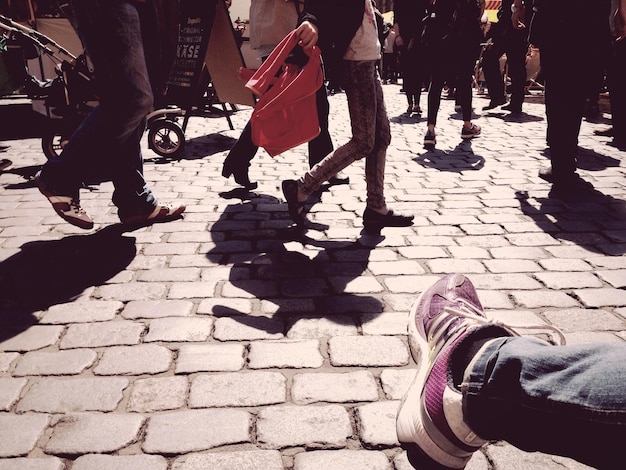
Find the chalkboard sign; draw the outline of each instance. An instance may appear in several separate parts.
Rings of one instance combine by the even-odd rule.
[[[197,90],[214,21],[217,2],[223,0],[180,0],[180,20],[175,60],[167,84],[166,100],[183,108],[190,108],[201,91]]]

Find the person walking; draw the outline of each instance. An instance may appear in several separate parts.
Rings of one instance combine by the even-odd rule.
[[[424,148],[433,149],[436,144],[436,124],[444,83],[452,81],[456,87],[456,98],[461,109],[463,122],[461,133],[462,139],[471,139],[481,135],[481,128],[472,122],[472,77],[475,65],[480,53],[480,44],[483,39],[483,35],[480,20],[484,10],[484,0],[430,0],[422,37],[425,45],[428,66],[430,73],[430,81],[428,95],[427,130],[424,140]]]
[[[626,344],[622,342],[564,345],[563,335],[552,327],[551,342],[535,337],[521,337],[515,328],[487,320],[473,283],[463,274],[449,274],[436,282],[420,295],[410,310],[408,330],[411,352],[418,366],[415,378],[402,399],[396,421],[397,436],[407,449],[409,460],[416,469],[428,468],[463,469],[476,451],[491,441],[503,440],[525,451],[536,451],[568,457],[599,469],[616,469],[622,466],[622,446],[626,439],[626,395],[623,390],[626,379]]]
[[[541,69],[545,82],[545,103],[547,123],[547,142],[549,149],[551,166],[539,170],[539,177],[552,184],[550,196],[572,201],[585,199],[595,193],[594,187],[577,173],[577,161],[578,137],[585,108],[585,101],[597,81],[597,77],[603,73],[604,59],[611,43],[609,22],[610,0],[583,0],[573,3],[566,0],[533,0],[533,15],[530,31],[530,42],[541,49]],[[523,0],[514,0],[517,15],[523,15]],[[580,57],[585,57],[585,66],[580,66]]]
[[[482,58],[482,66],[490,99],[490,103],[482,109],[489,110],[501,106],[503,110],[508,111],[512,114],[521,114],[524,98],[526,78],[526,58],[529,46],[528,37],[529,14],[533,10],[525,9],[526,14],[522,21],[517,18],[518,24],[513,24],[512,15],[515,8],[513,0],[503,0],[497,12],[498,21],[492,24],[489,30],[488,37],[491,41],[484,51]],[[500,65],[500,58],[506,54],[506,62],[508,69],[508,76],[511,82],[510,88],[511,96],[510,103],[507,105],[507,91],[503,74]]]
[[[346,95],[352,131],[351,140],[335,150],[297,180],[289,179],[282,182],[283,193],[287,202],[290,216],[297,225],[304,225],[302,211],[307,198],[326,181],[356,161],[365,158],[366,206],[363,215],[364,229],[375,231],[387,227],[412,225],[413,216],[399,214],[388,208],[384,194],[384,177],[387,148],[391,139],[390,125],[385,106],[381,81],[377,73],[377,66],[381,53],[376,18],[371,0],[307,0],[302,22],[297,30],[304,48],[319,45],[325,65],[341,72],[342,82]]]
[[[114,187],[112,201],[117,207],[121,222],[126,225],[137,226],[170,221],[180,218],[185,210],[185,205],[168,206],[159,202],[147,184],[143,174],[143,161],[140,145],[146,122],[146,117],[153,105],[154,96],[146,59],[149,55],[148,47],[157,41],[143,41],[156,27],[152,10],[158,2],[147,0],[122,0],[111,2],[103,2],[96,0],[72,1],[79,33],[94,66],[99,104],[85,119],[73,135],[59,156],[48,160],[34,178],[39,190],[49,201],[59,216],[71,224],[84,229],[92,229],[94,222],[80,205],[79,189],[92,177],[112,180]]]
[[[402,79],[402,86],[407,99],[407,114],[421,114],[422,110],[420,106],[421,91],[427,76],[424,52],[421,36],[423,21],[427,13],[428,0],[394,0],[394,19],[395,43],[397,47],[401,69]]]
[[[260,59],[264,60],[282,39],[297,26],[300,12],[303,6],[303,0],[251,0],[250,7],[250,39],[251,49],[256,50]],[[248,169],[251,161],[258,151],[259,147],[253,143],[251,121],[248,121],[239,138],[228,154],[223,164],[222,175],[227,178],[233,176],[236,183],[249,190],[255,189],[259,184],[250,181]],[[309,159],[309,166],[312,167],[332,151],[334,147],[328,128],[329,105],[325,86],[321,87],[316,94],[316,101],[320,130],[320,134],[308,143]],[[339,174],[332,179],[331,184],[349,184],[349,178]],[[300,57],[292,60],[305,60],[301,52]]]

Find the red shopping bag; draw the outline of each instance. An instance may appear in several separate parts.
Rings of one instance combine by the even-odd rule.
[[[252,114],[251,121],[252,139],[255,145],[262,147],[273,157],[287,150],[314,139],[320,132],[316,103],[316,93],[323,83],[323,75],[319,48],[314,47],[304,52],[310,57],[303,67],[292,63],[284,62],[299,41],[294,30],[279,43],[261,66],[244,85],[259,97]],[[282,70],[280,76],[276,76]]]

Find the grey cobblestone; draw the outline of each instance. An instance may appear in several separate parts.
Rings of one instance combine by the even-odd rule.
[[[76,349],[54,352],[45,352],[39,351],[29,352],[23,355],[17,363],[13,375],[18,376],[59,375],[76,375],[88,368],[96,361],[97,355],[95,351],[87,349]]]
[[[0,457],[17,457],[27,455],[35,446],[40,437],[44,433],[49,421],[49,416],[40,414],[26,414],[18,415],[6,413],[0,413]]]
[[[259,443],[268,446],[279,448],[284,447],[305,446],[313,448],[322,446],[339,447],[346,447],[347,439],[353,434],[348,413],[341,405],[328,405],[316,407],[294,406],[280,406],[265,408],[259,413],[257,423],[257,431]]]
[[[43,324],[55,324],[86,323],[113,320],[117,312],[121,311],[123,304],[118,301],[95,301],[87,303],[70,303],[51,306],[43,315],[40,321]]]
[[[131,320],[135,319],[146,318],[179,317],[183,317],[192,316],[194,303],[186,300],[166,300],[142,301],[130,301],[124,308],[121,314],[124,318]]]
[[[112,455],[91,454],[78,457],[72,465],[72,470],[118,470],[122,469],[145,470],[167,470],[168,466],[167,460],[164,457],[155,455]]]
[[[20,355],[19,353],[0,353],[0,373],[8,372],[11,366]]]
[[[356,371],[345,373],[314,373],[296,374],[293,379],[291,391],[292,398],[295,404],[307,404],[319,402],[342,403],[376,401],[379,397],[376,379],[370,371]]]
[[[55,413],[68,413],[82,411],[113,411],[121,400],[123,391],[129,384],[128,379],[115,377],[103,378],[76,378],[68,379],[46,378],[38,380],[27,390],[17,405],[17,412],[33,411]]]
[[[95,375],[130,375],[155,374],[166,371],[170,368],[173,358],[171,350],[163,346],[151,344],[142,344],[135,346],[117,346],[108,348],[104,353],[98,364],[93,371]]]
[[[403,366],[408,364],[408,350],[406,346],[402,341],[395,337],[383,337],[385,336],[371,337],[353,336],[351,337],[334,337],[329,340],[329,355],[331,360],[331,364],[335,366],[359,366],[363,367],[372,366]]]
[[[6,377],[0,377],[0,411],[9,411],[13,404],[19,399],[20,393],[26,384],[27,383],[27,379],[22,379]]]
[[[61,342],[60,346],[62,349],[83,348],[91,348],[118,345],[131,345],[139,343],[141,334],[145,331],[145,325],[141,323],[129,321],[113,321],[109,322],[78,324],[73,324],[69,326],[66,333]]]
[[[200,375],[193,378],[189,396],[189,404],[191,408],[243,407],[255,407],[283,403],[287,400],[287,379],[283,374],[275,372],[249,371],[251,372],[236,372],[213,375]]]
[[[283,465],[280,452],[273,450],[249,450],[251,451],[220,452],[197,454],[191,454],[177,458],[173,463],[172,470],[203,470],[207,469],[218,470],[243,469],[252,470],[283,470]]]
[[[320,469],[333,470],[340,470],[350,468],[355,468],[373,470],[392,470],[392,467],[387,456],[382,451],[360,450],[342,450],[334,451],[318,450],[316,451],[297,454],[294,460],[294,470],[316,470]]]
[[[146,342],[155,342],[159,341],[164,342],[195,342],[204,341],[209,338],[213,324],[213,319],[197,317],[189,318],[178,318],[161,318],[151,320],[149,324],[149,330],[143,339]]]
[[[145,413],[182,408],[187,403],[188,381],[186,377],[153,377],[155,378],[139,379],[132,384],[132,388],[127,408],[130,411]]]
[[[185,345],[180,348],[176,362],[175,373],[180,374],[198,372],[217,371],[236,371],[242,369],[244,365],[244,346],[240,344],[203,344],[201,345]]]
[[[0,469],[61,470],[124,468],[194,470],[236,468],[287,470],[364,468],[406,470],[413,468],[395,438],[394,412],[416,373],[407,338],[407,313],[417,296],[448,271],[464,271],[474,283],[489,318],[514,325],[551,324],[563,330],[569,344],[626,341],[625,152],[606,145],[608,139],[593,134],[606,123],[583,120],[579,141],[587,164],[579,173],[608,197],[586,204],[570,205],[548,196],[549,186],[536,175],[545,164],[545,112],[539,96],[528,97],[523,118],[511,120],[495,111],[480,115],[485,96],[475,95],[474,107],[484,134],[471,142],[471,153],[459,148],[459,131],[452,101],[442,100],[437,151],[428,153],[420,148],[425,122],[405,116],[406,98],[395,84],[384,86],[393,136],[386,163],[386,195],[391,208],[416,215],[413,227],[383,229],[380,238],[361,232],[365,190],[362,160],[345,169],[350,185],[324,186],[307,207],[309,219],[318,225],[292,231],[279,181],[301,175],[308,168],[306,145],[270,159],[261,149],[249,169],[259,188],[245,194],[220,175],[223,160],[251,114],[246,106],[232,113],[233,131],[222,117],[191,119],[185,131],[186,148],[178,158],[157,159],[144,138],[145,176],[160,200],[187,203],[185,219],[117,235],[119,218],[111,201],[113,185],[107,182],[81,192],[81,201],[97,224],[94,231],[85,232],[60,220],[29,179],[45,160],[38,137],[3,141],[2,156],[14,162],[0,177]],[[574,462],[537,453],[524,453],[501,443],[492,443],[473,456],[466,470],[583,468]],[[348,140],[350,129],[344,93],[331,96],[331,135],[336,146]]]
[[[250,442],[249,429],[252,417],[245,411],[222,409],[224,410],[189,410],[179,411],[153,416],[149,419],[143,446],[144,452],[154,454],[180,454],[205,450],[224,445]]]
[[[253,369],[276,368],[320,368],[324,360],[320,352],[318,340],[287,340],[279,342],[274,340],[263,342],[259,341],[251,343],[248,358],[249,367]]]
[[[287,337],[294,339],[311,339],[323,337],[338,336],[352,336],[357,334],[357,328],[352,319],[346,316],[336,316],[331,319],[327,318],[300,318],[292,320],[288,326],[288,330]]]
[[[58,341],[64,329],[63,326],[34,325],[23,332],[15,336],[4,341],[0,342],[0,351],[12,351],[21,352],[38,350],[54,344]]]
[[[54,457],[48,458],[13,458],[0,460],[0,470],[65,470],[65,463],[60,458]]]
[[[279,339],[283,338],[284,322],[279,320],[262,316],[257,317],[251,316],[236,315],[228,318],[218,318],[215,322],[215,326],[214,337],[221,341],[225,341],[275,339]]]
[[[400,402],[398,401],[383,401],[359,406],[356,411],[359,418],[360,427],[359,434],[361,439],[368,447],[389,446],[399,445],[396,433],[396,418]]]
[[[114,452],[130,444],[136,439],[144,421],[144,417],[136,414],[126,414],[108,413],[104,414],[88,413],[63,416],[54,425],[52,435],[45,445],[45,451],[50,454],[72,455],[81,454]]]

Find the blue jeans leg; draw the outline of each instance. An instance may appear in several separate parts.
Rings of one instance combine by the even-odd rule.
[[[535,338],[498,338],[477,358],[463,386],[464,418],[472,429],[484,439],[505,440],[523,450],[544,452],[569,457],[598,468],[615,468],[623,459],[622,445],[626,440],[626,394],[623,387],[626,382],[626,343],[585,344],[566,346],[554,346]]]
[[[114,185],[113,203],[118,207],[120,217],[151,212],[156,202],[143,176],[143,159],[141,154],[140,143],[145,126],[145,119],[153,104],[153,95],[147,68],[142,39],[143,19],[141,6],[129,1],[82,0],[73,2],[79,28],[79,33],[85,44],[95,69],[99,105],[82,123],[58,158],[50,160],[44,167],[42,178],[56,190],[76,188],[91,177],[96,176],[112,181]]]

